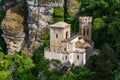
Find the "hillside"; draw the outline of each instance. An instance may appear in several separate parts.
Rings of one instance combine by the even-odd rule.
[[[0,58],[0,80],[115,80],[115,79],[119,80],[120,78],[120,43],[120,1],[118,0],[98,0],[100,1],[92,0],[24,0],[26,1],[18,0],[1,0],[0,3]],[[50,60],[45,59],[44,54],[44,49],[50,45],[50,38],[49,27],[50,25],[60,21],[64,21],[70,24],[71,24],[71,33],[74,34],[78,33],[79,29],[79,22],[78,18],[81,16],[90,16],[93,18],[92,27],[92,41],[93,39],[95,45],[94,47],[100,50],[100,54],[96,56],[96,55],[93,56],[88,59],[86,64],[83,68],[73,66],[60,68],[61,64],[62,63],[58,60],[48,61]],[[57,70],[51,69],[51,64],[55,64],[57,66]],[[11,54],[13,55],[8,55]]]

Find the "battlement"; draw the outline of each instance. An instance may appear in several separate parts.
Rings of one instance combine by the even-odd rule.
[[[82,22],[88,22],[86,23],[91,22],[92,22],[92,17],[88,16],[81,16],[83,17],[79,17],[79,21]]]

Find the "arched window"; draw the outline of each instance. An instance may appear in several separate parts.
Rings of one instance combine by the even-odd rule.
[[[83,29],[83,34],[85,37],[85,29]]]
[[[87,29],[87,35],[89,35],[89,29]]]
[[[56,34],[56,38],[58,38],[58,34]]]
[[[66,61],[67,59],[67,54],[66,56]]]
[[[64,51],[66,51],[66,48],[64,48]]]
[[[79,55],[77,55],[77,59],[79,59]]]
[[[68,31],[66,31],[66,40],[68,37]]]

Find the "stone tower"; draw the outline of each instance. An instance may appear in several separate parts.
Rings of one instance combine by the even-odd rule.
[[[92,17],[88,16],[82,16],[84,17],[79,17],[79,28],[80,36],[81,36],[87,40],[91,40],[91,35],[92,21]]]
[[[62,52],[66,51],[67,47],[67,44],[62,43],[62,40],[69,38],[70,38],[70,24],[68,24],[64,22],[57,22],[59,23],[55,23],[55,24],[50,26],[50,50],[56,52]]]

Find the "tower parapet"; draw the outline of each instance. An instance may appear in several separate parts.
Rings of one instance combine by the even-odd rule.
[[[88,16],[81,16],[83,17],[79,17],[79,21],[82,22],[88,22],[86,23],[91,22],[92,22],[92,17]]]
[[[92,24],[92,17],[88,16],[81,16],[83,17],[79,17],[79,26],[80,36],[84,37],[86,40],[91,40],[91,35],[92,37],[91,32],[92,28],[91,30]]]

